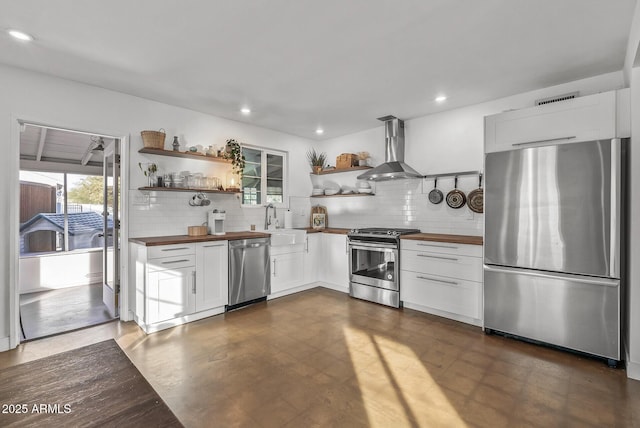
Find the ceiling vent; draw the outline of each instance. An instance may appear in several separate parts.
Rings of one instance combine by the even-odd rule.
[[[557,96],[550,97],[536,100],[535,103],[536,106],[549,104],[552,103],[564,101],[576,98],[580,95],[578,91],[570,93],[569,93]]]

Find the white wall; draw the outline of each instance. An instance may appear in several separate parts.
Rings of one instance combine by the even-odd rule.
[[[623,72],[615,72],[474,105],[405,121],[405,162],[424,175],[431,174],[483,170],[484,116],[508,110],[532,106],[536,99],[576,91],[583,95],[623,88]],[[483,216],[471,212],[467,207],[457,210],[450,209],[443,203],[436,206],[429,203],[426,197],[428,192],[433,186],[433,180],[425,180],[421,185],[377,183],[376,196],[371,198],[312,199],[310,203],[327,205],[331,227],[376,226],[419,227],[423,232],[444,233],[482,234]],[[330,163],[335,165],[335,157],[341,153],[367,151],[372,155],[371,164],[376,165],[384,161],[384,129],[381,123],[380,127],[333,139],[316,145],[316,149],[326,152]],[[355,185],[357,173],[324,175],[314,179],[314,185],[323,186],[328,180],[343,185]],[[477,187],[477,177],[465,177],[460,180],[459,187],[466,192]],[[453,188],[453,179],[438,180],[438,187],[445,193]]]
[[[174,171],[189,170],[216,173],[222,175],[223,171],[212,163],[142,155],[137,152],[142,146],[140,130],[164,128],[167,132],[166,148],[170,146],[173,135],[178,135],[181,141],[190,145],[224,145],[226,138],[235,138],[244,143],[289,151],[290,195],[308,195],[311,187],[308,177],[309,168],[304,157],[309,145],[308,140],[278,132],[212,116],[124,94],[6,66],[0,66],[0,149],[5,156],[0,157],[0,170],[4,176],[0,183],[0,200],[7,201],[15,192],[17,177],[10,177],[9,172],[15,169],[16,159],[6,155],[14,149],[10,145],[16,129],[15,120],[19,119],[72,129],[122,136],[131,136],[128,140],[131,170],[122,172],[130,179],[131,199],[140,203],[141,192],[133,190],[145,184],[145,178],[137,167],[138,162],[156,162],[162,171]],[[10,267],[15,266],[9,255],[10,224],[18,209],[6,203],[0,207],[0,241],[6,246],[0,258],[0,342],[4,344],[9,333],[9,297]],[[157,236],[181,231],[186,235],[186,227],[196,220],[193,216],[172,217],[171,229],[168,222],[152,223],[155,216],[149,205],[146,210],[135,204],[130,213],[129,223],[138,225],[155,224],[145,231]],[[184,210],[180,202],[191,194],[185,193],[180,196],[157,196],[153,201],[154,206],[168,212]],[[249,209],[254,213],[247,217],[257,218],[259,209]],[[204,211],[200,217],[204,221]]]
[[[36,292],[98,283],[102,283],[103,265],[103,249],[93,249],[91,250],[81,250],[68,252],[52,253],[30,256],[20,257],[20,294]]]
[[[640,380],[640,239],[640,188],[640,66],[632,69],[630,74],[631,86],[631,143],[629,161],[629,193],[630,197],[629,206],[629,258],[627,307],[629,311],[628,322],[628,356],[627,371],[630,377]]]

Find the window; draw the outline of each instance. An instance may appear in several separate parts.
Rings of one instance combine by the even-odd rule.
[[[273,150],[254,147],[243,147],[242,150],[245,157],[245,167],[243,172],[242,185],[242,201],[243,205],[261,206],[265,204],[284,205],[287,197],[286,178],[287,153]]]

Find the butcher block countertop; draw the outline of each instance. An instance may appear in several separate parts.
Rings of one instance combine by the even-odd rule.
[[[257,238],[269,238],[271,234],[260,232],[254,232],[244,231],[242,232],[228,232],[223,235],[210,235],[194,236],[182,235],[168,236],[150,237],[130,238],[129,242],[135,243],[147,246],[155,246],[203,242],[227,240],[237,240]]]
[[[344,234],[346,235],[350,230],[351,229],[341,228],[334,228],[316,229],[309,227],[305,228],[295,228],[300,230],[304,230],[308,233],[321,233],[319,232],[338,234]]]
[[[443,234],[421,233],[413,234],[401,236],[401,240],[410,240],[429,241],[449,243],[465,244],[476,245],[483,245],[483,237],[481,236],[459,235]]]

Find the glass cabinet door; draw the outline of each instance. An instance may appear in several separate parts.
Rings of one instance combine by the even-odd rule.
[[[267,179],[266,202],[269,203],[280,204],[284,202],[283,198],[284,192],[284,156],[275,154],[268,153],[266,156],[267,164],[266,171],[267,169]]]
[[[262,205],[262,193],[261,189],[262,183],[262,151],[249,148],[243,148],[242,150],[245,157],[245,166],[243,171],[242,186],[242,190],[243,198],[242,203],[246,205]]]

